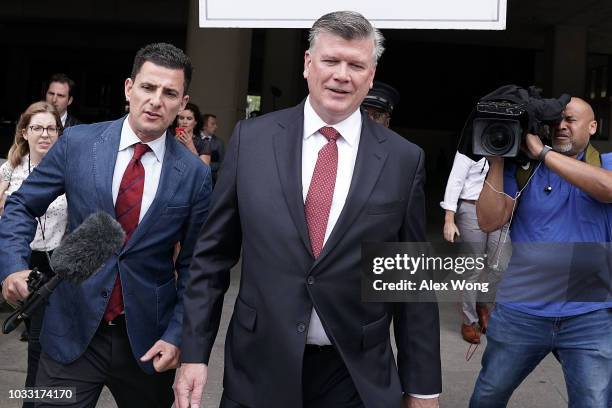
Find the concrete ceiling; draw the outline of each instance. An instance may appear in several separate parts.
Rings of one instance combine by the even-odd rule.
[[[519,0],[509,0],[508,5],[508,16],[507,20],[509,24],[542,25],[546,26],[563,25],[573,25],[586,27],[590,30],[612,31],[612,2],[608,0],[537,0],[533,1]]]

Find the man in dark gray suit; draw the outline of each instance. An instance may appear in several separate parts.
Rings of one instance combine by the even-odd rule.
[[[242,250],[242,271],[240,289],[225,343],[224,392],[221,407],[281,408],[320,407],[436,407],[441,387],[438,310],[436,303],[362,303],[360,263],[362,241],[425,241],[424,151],[370,119],[358,109],[373,83],[377,61],[383,50],[383,36],[362,16],[353,12],[334,12],[317,19],[310,33],[310,48],[305,52],[304,73],[310,91],[307,100],[295,107],[241,122],[236,126],[214,194],[211,215],[195,247],[185,299],[185,312],[180,373],[174,387],[178,407],[199,406],[207,375],[207,365],[220,321],[223,296],[229,285],[229,270],[238,260]],[[388,328],[393,320],[398,351],[398,366],[394,361]]]
[[[204,124],[201,139],[210,145],[211,162],[210,163],[213,185],[216,183],[219,170],[224,158],[225,152],[225,146],[222,140],[214,134],[218,127],[218,123],[217,116],[206,112],[203,116],[203,122]]]

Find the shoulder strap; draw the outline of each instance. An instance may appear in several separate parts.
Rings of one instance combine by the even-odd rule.
[[[518,191],[521,191],[526,185],[531,176],[535,170],[536,167],[535,162],[530,160],[525,165],[521,165],[517,162],[516,165],[515,177],[517,183]]]
[[[597,167],[601,167],[602,165],[601,156],[598,150],[593,146],[589,143],[586,149],[585,156],[584,154],[583,161],[586,162],[586,163]]]

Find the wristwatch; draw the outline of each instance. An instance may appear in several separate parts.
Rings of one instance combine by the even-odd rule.
[[[538,155],[537,158],[538,161],[544,161],[544,159],[547,153],[552,150],[552,147],[548,146],[549,145],[544,145],[542,149]]]

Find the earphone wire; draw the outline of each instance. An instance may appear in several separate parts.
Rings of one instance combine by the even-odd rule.
[[[513,205],[509,220],[506,225],[502,226],[502,233],[498,239],[498,242],[495,254],[494,253],[495,261],[491,268],[499,269],[499,265],[501,254],[501,247],[507,243],[508,236],[510,232],[511,227],[518,201],[523,191],[525,190],[540,167],[543,162],[539,162],[538,164],[523,187],[516,193],[514,197],[511,196],[505,192],[501,192],[496,189],[485,179],[485,184],[495,192],[506,196],[513,200]]]

